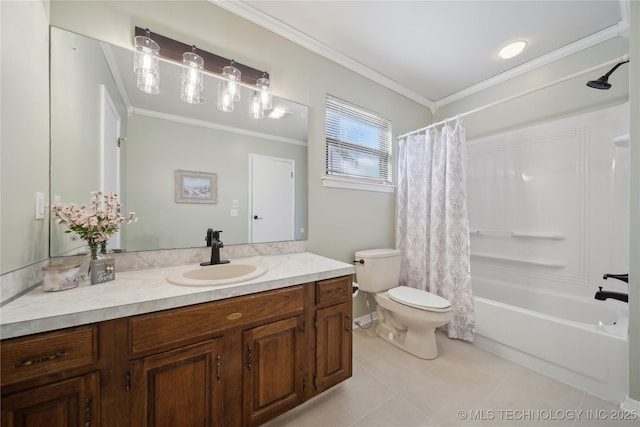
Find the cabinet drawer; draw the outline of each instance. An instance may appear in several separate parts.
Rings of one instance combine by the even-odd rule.
[[[15,383],[40,376],[80,367],[96,363],[98,358],[97,343],[97,326],[88,326],[58,331],[2,341],[1,346],[1,373],[3,385]]]
[[[352,294],[351,281],[350,276],[346,276],[338,278],[316,282],[316,303],[319,304],[340,302],[348,300]]]
[[[182,308],[145,315],[137,316],[130,319],[131,351],[137,353],[159,348],[170,348],[172,345],[202,337],[227,329],[234,328],[289,313],[303,310],[303,286],[295,286],[288,288],[249,295]]]

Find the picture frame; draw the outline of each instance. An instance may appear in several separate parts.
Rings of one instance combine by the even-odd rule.
[[[217,204],[217,173],[212,173],[195,171],[179,170],[175,170],[175,203],[182,203],[209,204]]]

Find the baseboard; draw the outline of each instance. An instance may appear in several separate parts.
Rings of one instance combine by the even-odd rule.
[[[371,315],[367,314],[355,319],[354,318],[353,329],[357,329],[361,326],[366,326],[370,324],[371,322]],[[374,323],[377,319],[378,321],[378,315],[377,311],[372,312],[373,321]]]
[[[638,416],[640,416],[640,401],[639,401],[632,399],[628,396],[627,395],[620,405],[620,407],[622,410],[636,414]]]

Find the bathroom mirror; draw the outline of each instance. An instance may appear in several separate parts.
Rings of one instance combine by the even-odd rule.
[[[207,228],[222,230],[221,240],[227,245],[265,241],[251,232],[253,217],[251,210],[262,199],[272,200],[270,194],[257,194],[258,187],[274,194],[282,193],[281,184],[252,185],[252,177],[258,176],[252,166],[256,158],[293,165],[293,192],[291,204],[293,211],[293,239],[304,240],[307,234],[307,154],[308,110],[306,106],[274,96],[273,106],[286,112],[280,120],[266,117],[257,120],[249,117],[249,104],[252,91],[245,87],[232,112],[223,113],[216,108],[218,77],[204,75],[203,103],[187,104],[180,99],[182,66],[160,60],[160,92],[153,96],[136,88],[136,76],[133,70],[133,50],[129,50],[57,28],[51,28],[51,202],[87,204],[93,190],[117,191],[125,212],[134,211],[140,222],[123,225],[120,233],[109,240],[109,248],[127,251],[152,250],[204,246]],[[76,253],[85,244],[73,233],[65,233],[67,228],[52,221],[50,236],[50,256]],[[215,197],[205,202],[180,198],[178,193],[186,185],[184,175],[208,178],[207,184]]]

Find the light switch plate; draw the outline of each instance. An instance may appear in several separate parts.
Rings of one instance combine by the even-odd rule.
[[[35,219],[38,220],[44,219],[45,213],[45,197],[44,193],[38,192],[36,192],[35,207]]]

